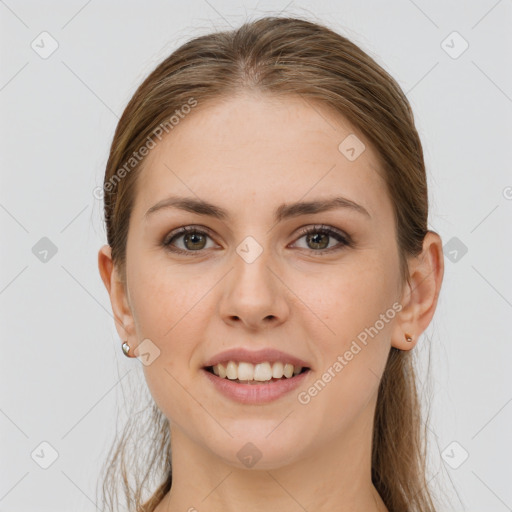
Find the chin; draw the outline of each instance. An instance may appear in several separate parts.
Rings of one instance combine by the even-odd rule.
[[[299,448],[303,448],[304,436],[300,434],[300,430],[293,425],[292,435],[289,431],[273,430],[279,422],[271,422],[257,421],[249,427],[246,422],[238,428],[230,428],[229,432],[233,437],[226,440],[224,435],[222,441],[216,442],[214,446],[210,446],[210,450],[227,464],[240,469],[261,470],[274,470],[292,463],[299,457]],[[270,423],[272,427],[268,428]]]

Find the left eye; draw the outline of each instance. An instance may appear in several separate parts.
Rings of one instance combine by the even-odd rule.
[[[336,239],[341,247],[350,245],[349,237],[338,231],[325,226],[316,226],[302,231],[302,235],[299,239],[305,238],[306,242],[311,247],[304,247],[307,249],[314,252],[325,251],[329,251],[334,248],[329,245],[329,238],[333,238]],[[340,247],[333,246],[337,249],[340,248]]]

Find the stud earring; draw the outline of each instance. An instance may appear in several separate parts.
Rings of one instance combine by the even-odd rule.
[[[125,341],[122,345],[122,350],[125,356],[130,357],[129,355],[130,347],[128,343],[126,342]]]
[[[410,334],[405,333],[405,338],[407,342],[412,342],[413,340],[413,339]]]

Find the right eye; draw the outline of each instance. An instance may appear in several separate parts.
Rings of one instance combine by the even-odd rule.
[[[195,252],[199,252],[206,248],[207,238],[211,238],[208,232],[193,226],[186,226],[177,229],[169,234],[161,244],[170,251],[177,253],[191,255]],[[176,247],[175,242],[180,239],[182,239],[183,248]]]

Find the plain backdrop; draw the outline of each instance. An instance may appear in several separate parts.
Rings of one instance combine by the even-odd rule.
[[[0,511],[96,511],[94,495],[99,468],[114,436],[117,405],[131,398],[123,389],[128,379],[141,373],[139,360],[123,358],[108,298],[97,269],[97,252],[106,239],[102,218],[102,203],[92,192],[100,186],[115,126],[126,104],[140,82],[165,57],[188,39],[214,30],[238,27],[242,22],[269,14],[311,16],[352,39],[395,77],[410,100],[424,148],[429,182],[430,212],[428,225],[442,236],[445,252],[445,277],[436,315],[417,348],[419,358],[425,365],[430,344],[433,391],[431,431],[432,485],[447,489],[445,510],[500,512],[512,509],[512,394],[510,321],[512,317],[511,237],[512,203],[512,67],[512,5],[510,1],[455,2],[416,0],[365,1],[236,1],[232,0],[146,1],[0,1],[0,129],[0,221],[2,237],[0,276],[1,364],[0,421]]]

